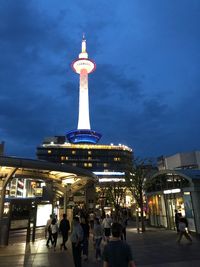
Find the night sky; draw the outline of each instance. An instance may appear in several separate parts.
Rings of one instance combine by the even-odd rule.
[[[74,0],[47,1],[37,0],[2,0],[0,4],[0,108],[0,141],[5,141],[5,155],[22,157],[35,158],[36,147],[42,143],[45,136],[64,135],[69,131],[77,128],[78,118],[78,102],[79,76],[73,72],[70,66],[72,61],[80,54],[82,35],[84,31],[87,42],[87,51],[91,59],[95,60],[98,68],[89,77],[90,113],[91,128],[102,133],[101,143],[125,144],[132,148],[136,156],[145,158],[196,150],[200,149],[199,143],[200,131],[200,106],[199,102],[200,90],[200,0],[127,0],[123,1],[109,0],[90,1]]]

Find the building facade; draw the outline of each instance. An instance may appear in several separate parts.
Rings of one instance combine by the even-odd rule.
[[[200,151],[191,151],[193,152],[177,153],[168,157],[162,156],[157,159],[158,172],[152,175],[151,183],[146,193],[147,195],[149,212],[149,221],[152,226],[165,227],[174,230],[176,229],[175,220],[175,209],[183,216],[187,218],[189,225],[189,231],[200,234],[200,205],[199,207],[200,199]]]
[[[96,175],[98,179],[98,183],[96,183],[96,188],[101,188],[106,186],[112,182],[117,182],[124,181],[126,173],[131,171],[132,165],[133,156],[132,149],[126,146],[120,145],[90,144],[74,144],[66,142],[65,137],[54,137],[45,139],[42,145],[38,146],[37,151],[37,157],[38,159],[70,166],[77,167],[82,169],[86,169],[92,172]],[[73,198],[73,202],[78,205],[84,205],[85,202],[88,195],[91,195],[92,190],[95,195],[95,188],[89,188],[85,187],[82,191],[75,194]],[[91,209],[95,208],[96,200],[93,194],[93,202],[89,204]]]
[[[168,169],[172,170],[179,169],[200,169],[200,151],[191,151],[193,152],[177,153],[177,154],[166,157],[164,156],[159,157],[157,160],[158,169],[160,170],[164,170]]]
[[[129,147],[122,145],[118,145],[90,144],[75,144],[67,143],[64,137],[55,137],[44,140],[43,144],[37,148],[37,155],[38,159],[45,160],[51,162],[55,162],[81,168],[87,169],[93,172],[99,178],[99,182],[103,182],[115,180],[116,181],[124,178],[126,172],[130,172],[132,166],[132,162],[133,156],[132,151]]]

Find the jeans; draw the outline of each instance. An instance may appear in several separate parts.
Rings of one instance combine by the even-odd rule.
[[[81,246],[80,242],[77,246],[75,245],[77,244],[72,242],[72,251],[74,263],[75,267],[82,267],[81,258]]]
[[[102,236],[101,238],[95,239],[95,243],[96,253],[96,259],[99,257],[101,257],[101,251],[100,244],[101,246]]]
[[[89,244],[88,239],[87,237],[84,237],[82,244],[82,250],[84,256],[85,254],[88,258],[88,242]]]

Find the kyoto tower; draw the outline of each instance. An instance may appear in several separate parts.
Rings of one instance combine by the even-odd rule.
[[[82,50],[80,54],[79,55],[78,59],[72,62],[71,66],[74,72],[75,72],[80,75],[79,92],[79,108],[78,125],[77,130],[74,130],[67,133],[67,137],[70,143],[90,143],[95,144],[98,142],[102,135],[99,133],[95,131],[91,130],[90,124],[89,107],[88,81],[88,74],[92,73],[96,69],[96,65],[94,61],[88,58],[88,54],[86,50],[86,40],[83,34],[82,45]]]

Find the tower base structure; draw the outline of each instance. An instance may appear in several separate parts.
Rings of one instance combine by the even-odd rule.
[[[93,130],[87,129],[76,129],[78,130],[73,130],[67,133],[66,136],[70,143],[76,144],[83,143],[94,144],[98,143],[98,142],[102,136],[103,135]]]

